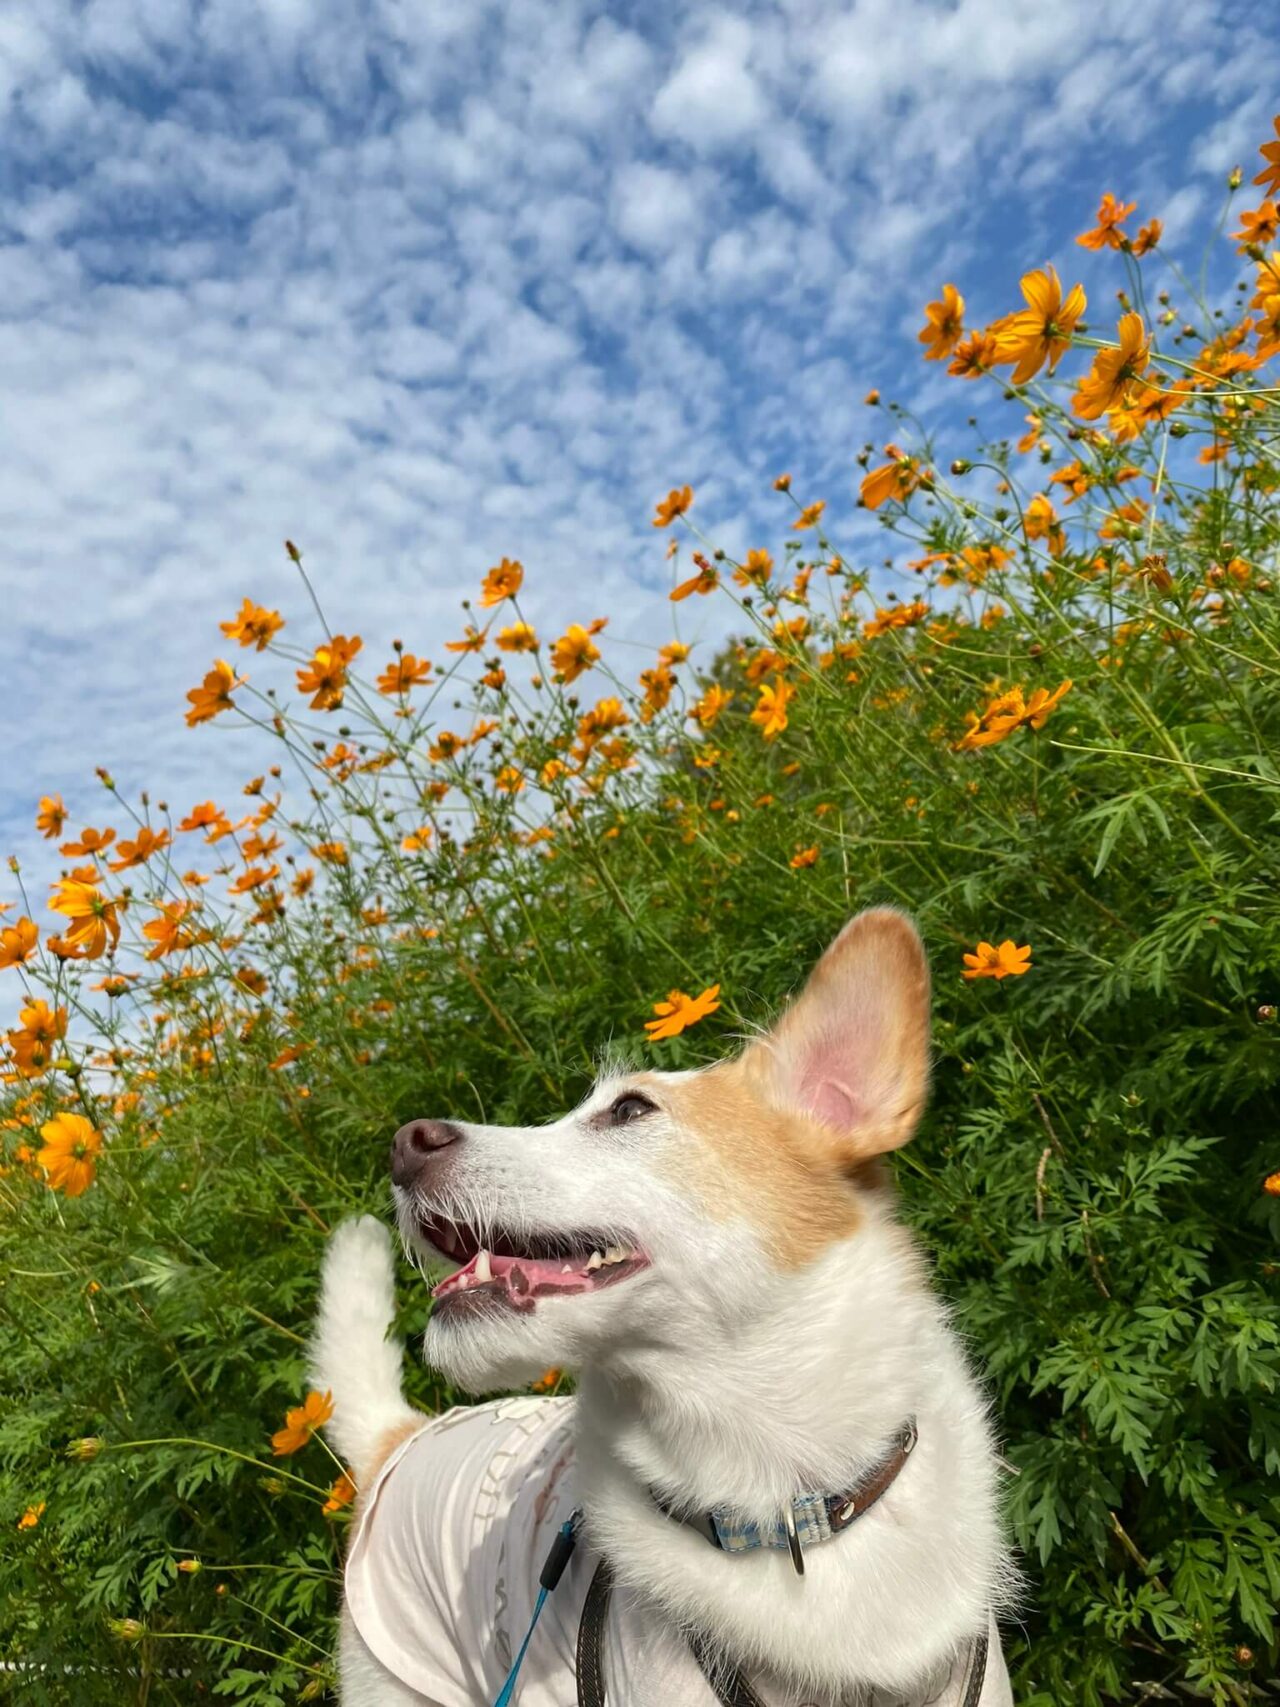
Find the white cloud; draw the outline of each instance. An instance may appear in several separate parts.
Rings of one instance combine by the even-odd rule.
[[[699,212],[697,198],[688,179],[674,170],[650,164],[634,162],[622,166],[615,177],[613,199],[615,223],[621,236],[635,248],[648,251],[659,251],[671,248],[694,231]]]
[[[654,99],[650,123],[658,135],[679,140],[700,154],[735,145],[753,136],[764,123],[768,112],[766,100],[749,65],[753,39],[751,27],[745,20],[721,13],[710,17],[702,39],[685,53]]]

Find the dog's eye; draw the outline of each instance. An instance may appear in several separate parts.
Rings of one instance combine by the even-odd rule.
[[[625,1125],[650,1113],[656,1111],[656,1105],[642,1094],[631,1092],[619,1096],[612,1105],[609,1112],[610,1126],[618,1126]]]

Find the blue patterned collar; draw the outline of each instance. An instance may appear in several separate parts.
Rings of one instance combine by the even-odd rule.
[[[804,1549],[840,1534],[874,1505],[895,1481],[918,1441],[915,1417],[910,1418],[897,1430],[878,1465],[852,1488],[832,1493],[802,1493],[794,1498],[778,1520],[770,1524],[743,1521],[725,1506],[692,1513],[677,1509],[656,1489],[649,1489],[655,1504],[667,1516],[698,1534],[711,1545],[724,1553],[739,1554],[760,1549],[787,1550],[798,1575],[804,1575]]]

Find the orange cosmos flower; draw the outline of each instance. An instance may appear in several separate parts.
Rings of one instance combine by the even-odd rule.
[[[734,693],[713,683],[693,705],[688,714],[690,718],[698,722],[702,728],[709,729],[714,726],[721,713],[734,697]]]
[[[814,866],[819,856],[819,849],[816,844],[807,848],[799,849],[794,853],[789,862],[791,869],[802,869]]]
[[[25,964],[35,951],[39,933],[38,928],[30,918],[20,917],[14,925],[0,929],[0,969]]]
[[[109,869],[117,872],[144,864],[157,852],[168,846],[171,839],[168,830],[157,832],[144,825],[133,840],[120,840],[117,849],[118,858],[109,862]]]
[[[56,839],[62,832],[66,814],[66,810],[59,795],[41,797],[35,822],[37,828],[45,839]]]
[[[1006,317],[997,336],[1000,363],[1014,363],[1013,385],[1026,384],[1047,362],[1050,374],[1054,372],[1062,355],[1069,346],[1073,331],[1086,306],[1085,292],[1079,284],[1074,285],[1064,301],[1056,269],[1048,265],[1044,270],[1029,272],[1020,279],[1020,289],[1029,307]]]
[[[986,941],[979,942],[974,952],[962,955],[966,967],[962,975],[966,981],[989,977],[999,980],[1009,976],[1020,976],[1031,969],[1030,945],[1019,947],[1009,938],[997,947]]]
[[[1045,494],[1039,493],[1033,496],[1024,509],[1023,516],[1024,531],[1028,540],[1044,539],[1051,555],[1060,555],[1065,549],[1065,532],[1059,523],[1053,504]]]
[[[191,705],[184,717],[189,728],[210,720],[234,706],[231,696],[234,689],[243,684],[246,678],[237,676],[225,660],[216,660],[213,669],[204,676],[201,686],[189,691],[186,696]]]
[[[1141,227],[1132,244],[1132,253],[1138,258],[1157,248],[1163,233],[1163,223],[1158,218],[1154,218],[1146,225]]]
[[[554,644],[550,653],[552,665],[565,685],[570,684],[598,661],[601,655],[594,643],[588,630],[577,624],[572,624]]]
[[[285,1426],[273,1434],[271,1440],[273,1456],[291,1455],[306,1447],[314,1431],[330,1419],[333,1411],[332,1393],[327,1391],[323,1394],[312,1389],[301,1406],[287,1410]]]
[[[525,778],[515,766],[505,765],[495,774],[495,789],[501,792],[513,795],[518,793],[524,789],[526,785]]]
[[[658,502],[652,525],[658,528],[664,528],[670,525],[675,519],[688,511],[693,501],[693,492],[691,487],[687,485],[679,489],[672,489],[665,498]]]
[[[671,990],[666,999],[653,1004],[653,1013],[659,1017],[644,1023],[651,1042],[673,1038],[718,1009],[720,984],[706,988],[696,999],[679,990]]]
[[[225,826],[229,827],[229,823],[223,811],[211,800],[193,807],[187,816],[178,825],[179,831],[186,832],[201,828],[209,829]]]
[[[1108,421],[1110,436],[1117,444],[1131,442],[1146,428],[1160,423],[1190,400],[1193,390],[1190,380],[1181,380],[1166,389],[1141,383],[1135,384],[1125,402],[1110,411]]]
[[[413,686],[423,684],[428,678],[431,668],[430,662],[425,659],[420,660],[411,653],[405,652],[389,663],[377,679],[377,686],[380,692],[390,697],[407,693]]]
[[[357,1491],[356,1486],[350,1475],[344,1471],[333,1483],[322,1508],[325,1514],[332,1515],[350,1504]]]
[[[1237,242],[1238,250],[1242,252],[1254,247],[1262,248],[1272,241],[1280,230],[1280,217],[1275,200],[1267,197],[1256,210],[1244,210],[1241,214],[1241,228],[1232,235]]]
[[[431,826],[425,824],[404,837],[401,844],[402,851],[409,853],[423,852],[429,847],[433,832]]]
[[[47,1502],[41,1501],[28,1506],[17,1521],[17,1528],[24,1531],[34,1529],[38,1524],[47,1507]]]
[[[249,866],[229,887],[228,893],[234,895],[249,893],[271,882],[279,873],[279,865],[273,864],[268,867]]]
[[[759,687],[759,699],[756,707],[750,714],[750,721],[760,727],[763,738],[770,742],[789,725],[786,708],[790,699],[794,697],[795,691],[781,676],[775,676],[773,683],[761,683]]]
[[[501,650],[513,653],[525,653],[535,651],[538,644],[535,630],[526,622],[521,621],[502,629],[496,637],[496,644]]]
[[[1075,412],[1083,418],[1092,420],[1125,403],[1134,381],[1142,375],[1149,365],[1150,345],[1141,316],[1131,312],[1122,316],[1118,323],[1118,347],[1102,349],[1096,355],[1090,372],[1081,382],[1072,402]]]
[[[1031,971],[1031,944],[1017,948],[1011,938],[996,947],[990,942],[980,942],[973,953],[964,955],[964,970],[961,976],[970,982],[975,978],[1021,978],[1023,971]]]
[[[191,937],[181,928],[183,920],[193,911],[193,903],[186,901],[167,903],[161,910],[159,916],[143,925],[142,934],[154,945],[146,952],[147,961],[157,960],[173,952],[180,951],[190,945]]]
[[[1263,1182],[1263,1191],[1269,1195],[1280,1197],[1280,1170],[1267,1175]]]
[[[96,1170],[95,1159],[102,1148],[102,1136],[84,1115],[62,1111],[39,1129],[43,1144],[35,1159],[46,1175],[49,1188],[70,1197],[81,1196],[94,1181]]]
[[[926,482],[926,472],[920,469],[917,459],[906,454],[893,444],[885,445],[885,452],[892,460],[887,464],[868,473],[861,482],[860,493],[862,501],[867,508],[874,510],[890,499],[905,501],[918,486]]]
[[[578,740],[589,749],[614,730],[629,724],[630,718],[620,699],[616,697],[607,697],[599,702],[579,719],[577,730]]]
[[[75,878],[66,878],[55,884],[55,897],[49,901],[50,909],[63,915],[72,921],[61,940],[74,958],[96,958],[105,953],[109,943],[113,948],[121,935],[117,914],[118,902],[107,898],[95,884]]]
[[[1038,731],[1074,684],[1067,678],[1052,693],[1043,688],[1036,688],[1026,700],[1020,685],[1015,685],[992,701],[981,715],[967,714],[968,727],[965,735],[956,746],[956,751],[967,751],[997,744],[1007,738],[1022,726]]]
[[[337,841],[326,841],[312,847],[311,852],[318,858],[333,865],[344,866],[349,863],[348,851],[344,843]]]
[[[310,704],[312,709],[323,710],[335,709],[342,704],[349,665],[362,648],[363,641],[359,636],[347,637],[338,633],[326,644],[317,647],[310,664],[297,672],[297,687],[300,692],[313,694]]]
[[[1265,192],[1280,192],[1280,116],[1272,120],[1278,139],[1261,145],[1259,151],[1265,163],[1263,168],[1254,178],[1253,183],[1263,186]]]
[[[483,579],[480,601],[481,608],[491,608],[516,595],[523,583],[524,571],[521,562],[504,557],[498,565],[489,569]],[[462,649],[456,646],[450,649]]]
[[[445,643],[445,650],[457,653],[479,653],[483,648],[487,635],[487,631],[479,631],[474,626],[468,625],[464,633],[463,640]]]
[[[106,849],[115,839],[116,831],[112,828],[98,829],[86,826],[82,831],[79,839],[63,844],[60,849],[61,854],[70,858],[95,857]]]
[[[242,647],[255,646],[260,652],[266,649],[272,638],[285,624],[278,612],[258,605],[246,597],[237,618],[219,625],[221,630],[226,637],[237,640]]]
[[[698,570],[697,574],[676,586],[669,595],[670,602],[680,602],[692,595],[707,596],[719,586],[719,571],[700,553],[694,552],[693,561]]]
[[[927,347],[925,360],[941,360],[948,357],[963,336],[964,301],[953,284],[948,283],[943,286],[941,299],[926,305],[926,324],[918,335],[918,341]]]
[[[454,758],[466,745],[465,738],[447,730],[440,730],[436,740],[428,749],[428,755],[431,761],[436,763]]]
[[[874,617],[863,624],[864,638],[872,639],[895,629],[917,626],[929,616],[930,608],[924,600],[913,600],[909,604],[888,608],[878,607]]]
[[[957,343],[947,370],[947,374],[973,380],[992,370],[999,360],[999,341],[993,330],[987,329],[970,335]]]
[[[743,587],[753,585],[762,587],[766,584],[774,566],[772,557],[768,551],[763,549],[752,549],[747,552],[746,558],[742,565],[734,569],[733,578],[736,585]]]
[[[793,530],[802,531],[814,526],[818,523],[825,509],[825,500],[818,500],[803,508],[797,518],[792,524]]]
[[[658,655],[661,662],[673,667],[687,661],[691,654],[691,649],[688,644],[677,641],[672,641],[661,647]]]
[[[1076,241],[1081,246],[1095,251],[1104,248],[1121,249],[1128,241],[1126,234],[1119,229],[1120,223],[1136,209],[1136,202],[1121,205],[1111,193],[1107,192],[1103,195],[1097,214],[1098,227],[1077,237]]]

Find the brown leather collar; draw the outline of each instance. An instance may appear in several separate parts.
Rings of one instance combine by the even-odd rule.
[[[723,1506],[695,1513],[677,1509],[658,1489],[649,1489],[655,1504],[664,1514],[698,1534],[712,1546],[727,1553],[742,1553],[762,1548],[787,1549],[798,1575],[804,1575],[804,1548],[832,1538],[850,1526],[883,1496],[906,1464],[919,1438],[913,1416],[898,1429],[880,1463],[853,1487],[833,1493],[808,1493],[797,1496],[774,1524],[744,1523]]]

